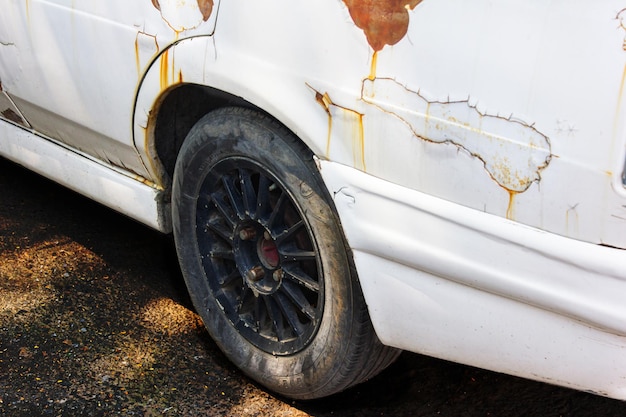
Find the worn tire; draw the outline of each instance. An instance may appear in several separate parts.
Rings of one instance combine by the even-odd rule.
[[[382,345],[374,332],[341,227],[328,192],[324,187],[311,152],[288,130],[263,114],[243,108],[226,108],[209,113],[194,126],[185,140],[176,163],[172,195],[172,209],[175,241],[180,264],[192,301],[212,337],[229,359],[247,375],[272,391],[295,399],[313,399],[336,393],[377,374],[396,358],[400,351]]]

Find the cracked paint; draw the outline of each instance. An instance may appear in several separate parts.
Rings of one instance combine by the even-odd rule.
[[[439,144],[451,144],[479,159],[490,176],[497,184],[508,191],[511,197],[507,217],[513,217],[513,197],[518,193],[525,192],[533,183],[541,181],[541,171],[547,167],[551,160],[551,145],[548,137],[540,132],[533,126],[511,116],[494,115],[480,112],[475,105],[470,104],[469,100],[453,101],[449,100],[441,101],[427,99],[422,92],[410,90],[393,79],[379,78],[372,80],[368,78],[363,81],[362,100],[399,119],[412,131],[415,137],[428,142]],[[374,97],[394,97],[393,102],[379,100]]]
[[[408,30],[409,20],[409,11],[414,9],[423,0],[344,0],[353,21],[364,32],[368,42],[375,52],[383,49],[385,45],[393,45],[400,41],[406,34]]]
[[[351,121],[347,125],[352,127],[352,132],[344,132],[337,134],[342,141],[347,137],[351,138],[351,142],[349,146],[352,150],[354,166],[364,171],[366,170],[365,158],[364,137],[363,114],[355,110],[334,103],[327,92],[323,93],[316,90],[308,84],[306,85],[315,92],[315,100],[323,108],[327,115],[328,119],[328,135],[326,147],[326,156],[329,157],[331,152],[331,143],[333,135],[333,117],[341,117],[345,120]]]
[[[143,67],[151,62],[152,57],[158,53],[160,49],[156,35],[149,34],[142,31],[138,31],[135,40],[135,55],[137,75],[140,79],[143,75]]]
[[[153,6],[160,11],[163,20],[167,23],[169,27],[177,33],[196,28],[209,19],[213,11],[214,4],[214,0],[152,0]]]

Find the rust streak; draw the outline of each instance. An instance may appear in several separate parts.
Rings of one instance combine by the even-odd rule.
[[[355,24],[364,31],[368,42],[375,52],[383,49],[385,45],[393,45],[400,41],[407,33],[409,22],[409,10],[413,10],[422,0],[343,0],[349,10],[350,15]]]
[[[359,159],[355,153],[355,160],[354,163],[356,168],[360,166],[363,171],[366,171],[365,156],[364,126],[363,119],[364,115],[360,113],[357,113],[358,117],[358,130],[354,137],[357,142],[353,148],[359,149],[360,152]]]
[[[161,56],[160,65],[160,82],[161,90],[165,90],[168,87],[169,83],[169,50],[165,50]]]
[[[135,52],[136,68],[138,76],[142,75],[141,74],[140,62],[139,45],[139,31],[136,36],[134,45],[135,47]]]
[[[509,220],[514,220],[515,218],[515,197],[518,193],[509,189],[504,188],[509,194],[509,201],[506,214],[506,218]]]
[[[368,77],[371,80],[375,80],[376,78],[377,71],[378,51],[374,51],[373,55],[372,56],[372,60],[371,64],[370,73]]]
[[[364,129],[363,120],[364,114],[360,113],[355,110],[334,103],[326,91],[324,94],[316,90],[310,85],[306,84],[315,94],[315,99],[326,112],[328,119],[328,134],[326,148],[326,156],[330,157],[330,150],[333,125],[333,118],[331,110],[331,106],[353,114],[358,118],[358,124],[356,131],[353,135],[353,140],[352,147],[355,167],[365,170],[364,133]]]

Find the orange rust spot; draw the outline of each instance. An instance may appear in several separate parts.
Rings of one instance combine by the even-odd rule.
[[[160,11],[161,10],[160,5],[158,0],[152,0],[152,3],[155,8]]]
[[[356,25],[364,31],[368,42],[372,48],[376,51],[382,50],[385,45],[393,45],[400,41],[407,33],[409,21],[409,15],[408,11],[413,9],[423,0],[343,0],[349,10],[351,17]]]
[[[328,94],[327,92],[323,93],[323,94],[317,91],[315,91],[315,100],[324,108],[326,112],[330,115],[330,111],[329,109],[330,107],[333,103],[331,99]]]
[[[211,16],[214,4],[213,0],[197,0],[200,12],[202,13],[203,19],[205,21],[207,21],[210,17]],[[152,0],[155,1],[157,0]]]
[[[179,83],[183,83],[183,77],[182,70],[179,70],[178,77],[178,79]]]

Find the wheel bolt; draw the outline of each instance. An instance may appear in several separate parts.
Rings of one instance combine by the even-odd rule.
[[[246,227],[248,228],[244,228],[239,231],[239,238],[242,240],[247,241],[256,238],[256,231],[255,229],[251,227]]]
[[[260,280],[264,277],[265,273],[265,271],[262,266],[256,266],[247,271],[246,275],[247,279],[253,282],[259,281]]]
[[[272,276],[274,280],[274,281],[278,282],[283,278],[284,274],[283,270],[282,269],[278,269],[273,272]]]

